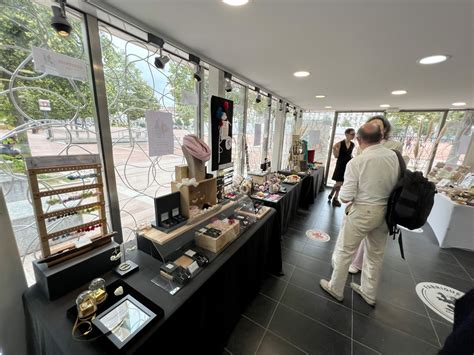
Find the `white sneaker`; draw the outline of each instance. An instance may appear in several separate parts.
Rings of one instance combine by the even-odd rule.
[[[360,272],[360,270],[354,266],[352,265],[350,265],[349,269],[349,273],[352,274],[356,274]]]
[[[323,290],[329,294],[334,298],[340,302],[342,302],[344,298],[342,295],[340,296],[335,293],[331,288],[328,281],[324,279],[321,279],[320,281],[320,285]]]
[[[376,303],[376,301],[371,299],[360,290],[361,286],[358,284],[351,282],[353,283],[350,283],[351,288],[363,298],[366,303],[373,307]]]

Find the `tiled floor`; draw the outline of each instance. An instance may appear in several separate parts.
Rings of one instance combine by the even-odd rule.
[[[330,277],[331,270],[330,260],[343,216],[343,208],[333,208],[327,202],[327,192],[320,195],[309,211],[299,211],[282,243],[285,276],[279,277],[269,276],[258,295],[242,316],[233,333],[225,351],[232,354],[427,354],[435,354],[451,331],[451,324],[427,308],[419,299],[414,287],[418,282],[429,281],[443,284],[465,292],[474,287],[474,253],[452,249],[440,249],[429,225],[424,226],[422,234],[404,232],[406,262],[400,256],[397,242],[389,239],[386,250],[383,273],[375,309],[369,306],[346,286],[343,304],[335,301],[319,288],[319,279]],[[311,241],[305,237],[305,231],[312,228],[328,232],[332,239],[327,244]],[[360,282],[360,275],[348,277],[347,285],[353,280]]]

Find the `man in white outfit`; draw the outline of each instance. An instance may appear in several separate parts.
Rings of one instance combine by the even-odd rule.
[[[338,301],[342,301],[344,288],[353,256],[362,240],[366,240],[366,251],[363,261],[361,281],[361,285],[351,283],[351,287],[370,305],[375,306],[378,283],[382,268],[385,247],[388,236],[388,230],[385,220],[386,209],[389,196],[398,180],[400,172],[399,163],[396,153],[384,147],[380,143],[382,139],[382,133],[379,127],[371,123],[367,123],[360,128],[357,137],[362,153],[351,160],[347,165],[344,178],[344,184],[340,192],[340,200],[348,205],[346,215],[341,229],[333,256],[334,269],[330,281],[320,280],[321,287]]]

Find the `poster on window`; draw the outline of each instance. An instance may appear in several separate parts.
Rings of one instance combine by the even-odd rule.
[[[260,146],[261,144],[262,126],[260,123],[256,123],[255,125],[254,136],[254,146]]]
[[[223,98],[215,96],[211,96],[211,128],[212,150],[212,169],[213,171],[226,168],[232,166],[232,133],[233,111],[233,101]]]
[[[168,112],[163,112],[150,110],[146,110],[145,114],[148,136],[149,156],[161,156],[175,153],[174,152],[174,142],[173,129],[172,114]]]
[[[308,148],[313,149],[315,149],[318,144],[319,146],[320,140],[320,131],[318,130],[310,130],[309,133],[309,137]]]

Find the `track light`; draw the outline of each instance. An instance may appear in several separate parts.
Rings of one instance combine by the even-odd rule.
[[[269,94],[268,95],[267,107],[269,107],[269,109],[272,105],[272,96],[273,95]]]
[[[260,88],[256,87],[255,88],[256,93],[257,91],[256,102],[257,104],[261,102],[262,98],[262,96],[260,92]]]
[[[202,78],[201,77],[201,73],[200,58],[192,54],[189,54],[189,61],[194,64],[195,64],[195,69],[196,67],[194,74],[193,73],[194,78],[197,82],[201,82]]]
[[[279,101],[279,111],[283,111],[283,103],[281,99]]]
[[[225,82],[225,91],[229,93],[232,92],[232,83],[231,85],[232,75],[230,73],[224,72]]]
[[[162,48],[160,48],[160,55],[159,57],[155,57],[154,65],[159,69],[164,69],[166,65],[170,60],[171,59],[167,56],[164,56],[162,52]]]
[[[68,37],[72,30],[72,26],[70,24],[67,19],[66,12],[65,8],[66,0],[59,0],[59,2],[51,6],[53,14],[51,18],[51,27],[62,37]]]
[[[287,102],[286,107],[286,113],[289,113],[290,112],[289,105]]]

